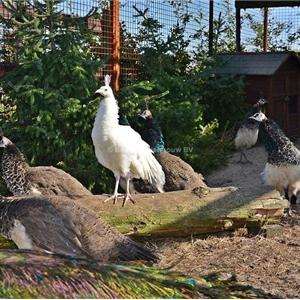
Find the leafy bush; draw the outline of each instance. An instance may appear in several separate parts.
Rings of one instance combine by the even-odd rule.
[[[95,76],[97,69],[104,64],[93,57],[90,49],[91,43],[97,43],[92,33],[87,27],[85,21],[93,12],[84,17],[61,17],[61,13],[56,10],[61,1],[57,0],[50,0],[43,3],[39,1],[32,1],[32,10],[25,9],[23,1],[5,2],[12,15],[10,20],[2,20],[13,33],[11,43],[18,44],[17,53],[18,66],[0,82],[5,95],[3,103],[6,108],[14,108],[10,114],[2,114],[2,124],[5,134],[13,139],[29,158],[31,163],[35,165],[52,165],[61,167],[76,177],[89,188],[97,192],[108,190],[110,174],[96,162],[91,139],[91,132],[96,110],[98,106],[98,101],[89,101],[98,85]]]

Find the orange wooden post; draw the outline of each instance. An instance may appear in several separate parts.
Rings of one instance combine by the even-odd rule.
[[[112,38],[112,85],[115,91],[118,92],[120,88],[120,25],[119,18],[120,8],[120,4],[119,0],[112,0],[112,17],[113,23],[112,21],[113,26],[112,33],[113,37]]]

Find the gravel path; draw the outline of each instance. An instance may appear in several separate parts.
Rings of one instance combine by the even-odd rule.
[[[246,187],[250,187],[254,185],[261,185],[262,181],[260,177],[260,174],[263,170],[267,159],[267,155],[265,151],[263,146],[257,146],[245,151],[248,158],[253,164],[248,163],[246,164],[237,163],[240,155],[239,152],[235,152],[229,160],[227,165],[214,172],[206,177],[206,180],[209,186],[217,187],[220,186],[227,186]]]

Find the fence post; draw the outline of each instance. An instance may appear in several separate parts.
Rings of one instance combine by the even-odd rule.
[[[213,52],[213,36],[214,38],[213,28],[214,10],[214,0],[209,0],[209,54],[211,55]]]
[[[237,52],[241,52],[241,8],[236,5],[236,50]],[[237,2],[236,3],[237,5]]]
[[[119,20],[120,10],[120,4],[119,0],[112,0],[112,17],[113,21],[112,38],[112,85],[115,91],[118,92],[120,88],[120,35],[120,24]]]
[[[264,15],[263,32],[263,51],[266,52],[267,52],[268,48],[268,7],[264,7]]]

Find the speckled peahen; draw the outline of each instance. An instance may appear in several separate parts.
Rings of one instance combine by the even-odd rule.
[[[234,277],[222,280],[217,275],[195,278],[191,278],[180,273],[148,267],[141,265],[130,265],[100,264],[92,261],[59,255],[52,255],[33,251],[7,250],[0,250],[0,298],[105,298],[187,298],[270,298],[271,295],[253,287],[240,285],[236,282]]]
[[[293,204],[295,204],[297,199],[297,195],[300,185],[300,151],[296,147],[284,133],[275,121],[267,118],[262,112],[258,112],[249,118],[260,124],[259,127],[259,133],[262,141],[268,154],[268,158],[264,170],[261,175],[264,182],[267,185],[273,186],[282,195]]]
[[[88,190],[76,179],[62,170],[51,166],[45,166],[31,167],[26,161],[25,157],[15,144],[6,137],[0,132],[0,158],[1,176],[5,181],[8,188],[13,194],[18,196],[25,195],[56,195],[67,196],[72,198],[76,198],[82,196],[90,196],[93,194]]]

